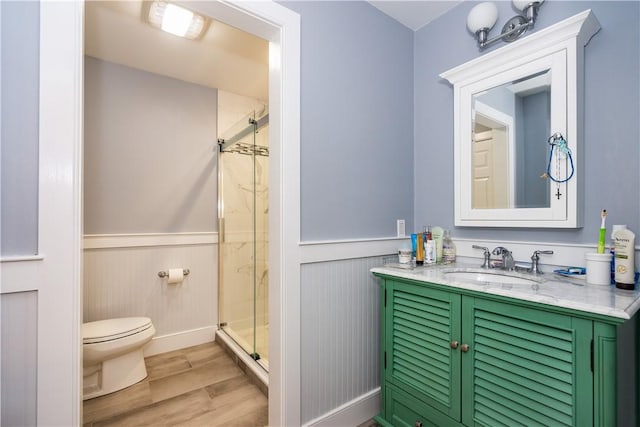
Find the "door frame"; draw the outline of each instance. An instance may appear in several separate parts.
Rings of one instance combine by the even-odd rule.
[[[40,241],[51,234],[56,238],[55,275],[40,275],[44,281],[39,299],[38,384],[38,425],[80,425],[82,404],[81,310],[82,292],[82,182],[84,3],[80,0],[70,2],[41,2],[40,15],[40,145]],[[269,303],[270,321],[269,425],[300,425],[300,253],[300,18],[297,13],[271,1],[251,2],[234,1],[184,1],[185,6],[213,17],[269,41],[270,141],[270,233],[269,252],[275,256],[269,261],[270,278]]]

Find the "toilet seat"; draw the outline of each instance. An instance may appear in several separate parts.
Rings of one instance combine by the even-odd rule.
[[[125,318],[110,319],[84,323],[82,327],[83,344],[93,344],[111,341],[119,339],[139,333],[153,327],[151,319],[144,317],[131,317]]]

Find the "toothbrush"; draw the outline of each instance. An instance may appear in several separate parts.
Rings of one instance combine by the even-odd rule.
[[[607,214],[606,208],[605,210],[602,210],[601,215],[602,220],[601,221],[601,226],[599,232],[599,237],[597,249],[597,253],[600,254],[604,254],[605,250],[605,239],[606,231],[605,222]]]

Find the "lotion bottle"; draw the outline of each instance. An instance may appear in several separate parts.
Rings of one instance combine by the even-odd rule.
[[[435,226],[432,230],[432,235],[435,242],[436,248],[436,261],[438,264],[442,262],[443,250],[443,230],[440,226]]]
[[[615,247],[615,280],[617,288],[629,290],[633,290],[635,286],[635,268],[634,264],[635,250],[635,235],[630,229],[618,229],[613,235]]]
[[[610,237],[611,242],[610,245],[610,252],[612,256],[610,269],[611,273],[611,284],[615,284],[615,242],[614,235],[618,230],[627,228],[626,225],[613,225]]]

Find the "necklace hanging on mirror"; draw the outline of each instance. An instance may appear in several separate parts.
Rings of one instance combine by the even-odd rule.
[[[550,179],[558,184],[566,182],[572,178],[575,170],[571,151],[561,133],[557,132],[549,138],[548,142],[551,147],[546,171],[542,176]],[[565,179],[560,179],[561,169],[561,163],[567,159],[569,160],[570,171]],[[554,150],[555,152],[556,165],[555,175],[552,174],[551,169],[554,156]],[[557,185],[557,194],[560,194],[559,187],[561,186]]]
[[[563,161],[564,160],[561,149],[557,150],[556,151],[556,177],[560,177],[561,171],[561,157]],[[560,200],[561,193],[560,192],[560,183],[556,181],[556,188],[557,186],[556,194],[557,200]]]

